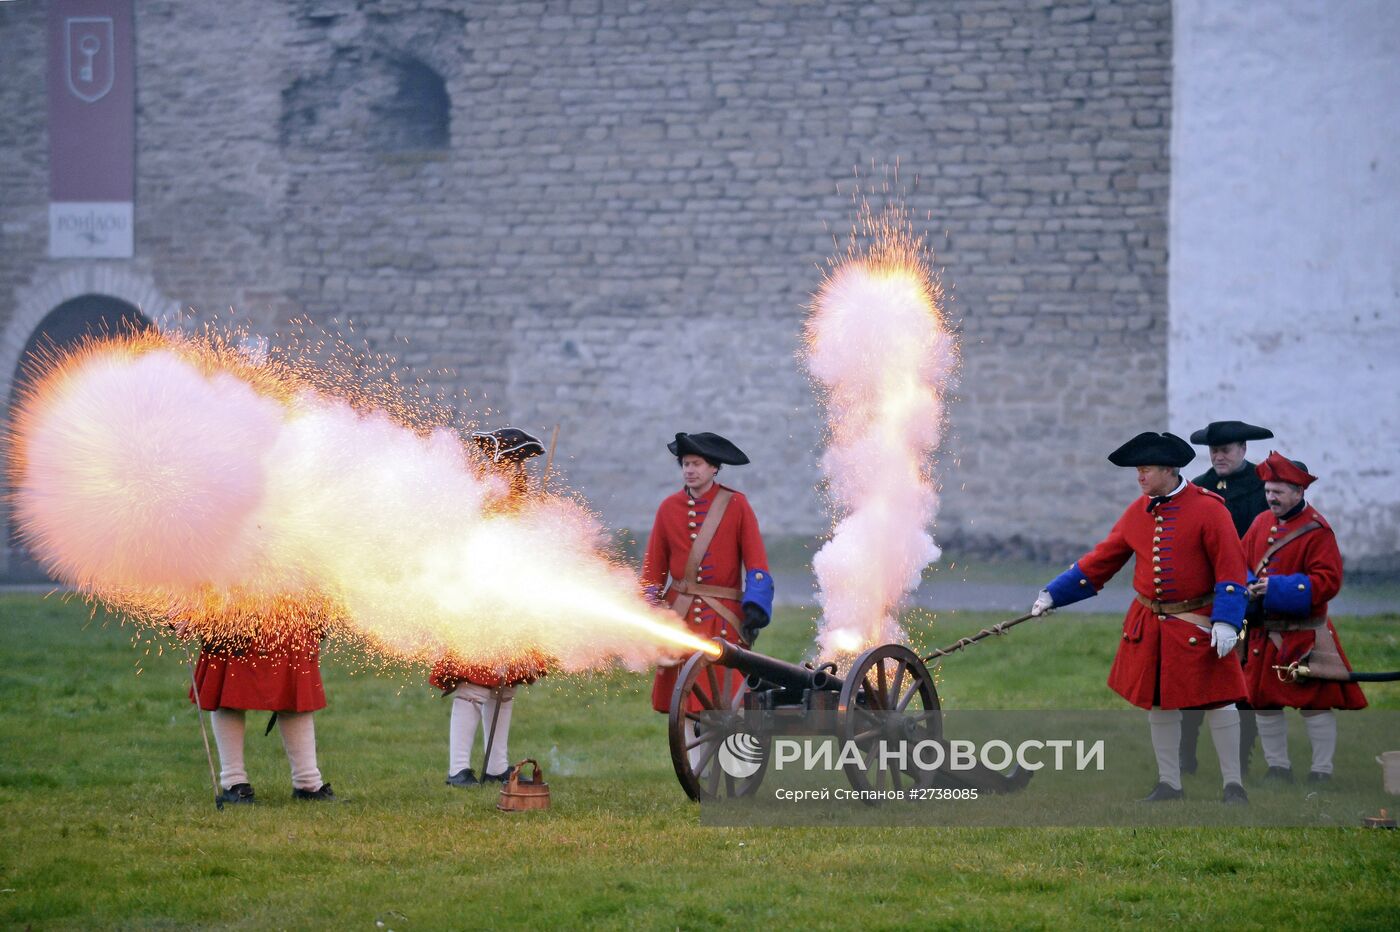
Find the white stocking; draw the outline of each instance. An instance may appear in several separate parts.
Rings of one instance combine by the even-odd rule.
[[[453,692],[449,731],[449,777],[471,767],[471,757],[476,729],[482,718],[483,707],[490,695],[489,689],[470,683],[462,683]]]
[[[1205,718],[1209,725],[1219,761],[1223,784],[1242,784],[1240,753],[1240,716],[1237,707],[1232,703],[1223,707],[1206,711]]]
[[[484,774],[503,775],[510,766],[508,743],[513,703],[514,687],[503,687],[495,691],[482,707],[481,719],[483,739],[489,747],[490,760],[484,763]],[[494,737],[491,732],[493,717],[495,718]]]
[[[315,792],[321,788],[323,781],[317,765],[313,713],[278,712],[278,722],[279,730],[290,765],[292,784],[294,788]]]
[[[1182,716],[1180,710],[1170,710],[1152,709],[1148,714],[1151,736],[1159,774],[1159,781],[1177,790],[1181,789],[1180,756],[1181,720]]]
[[[1256,711],[1256,722],[1267,767],[1291,769],[1287,740],[1287,722],[1283,710],[1276,711]]]
[[[1311,772],[1331,775],[1333,771],[1333,759],[1337,742],[1337,718],[1335,712],[1330,710],[1303,711],[1304,724],[1311,744],[1312,754]]]
[[[244,759],[245,711],[229,709],[219,709],[212,712],[210,717],[221,768],[220,781],[222,788],[227,789],[238,784],[248,782]]]

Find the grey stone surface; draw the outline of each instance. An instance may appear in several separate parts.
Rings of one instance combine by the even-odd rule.
[[[1104,454],[1124,436],[1166,421],[1166,242],[1172,27],[1169,0],[1053,4],[1044,0],[729,2],[455,3],[415,0],[286,2],[138,2],[136,259],[111,265],[147,277],[162,298],[196,310],[190,319],[233,315],[270,334],[298,315],[350,323],[372,350],[395,353],[424,379],[484,417],[542,431],[561,423],[560,457],[569,478],[612,526],[644,531],[675,474],[661,444],[674,430],[715,430],[736,439],[756,464],[725,475],[750,494],[768,532],[811,535],[828,526],[816,485],[822,419],[794,354],[805,309],[834,241],[850,227],[855,170],[878,192],[895,160],[908,205],[935,248],[964,352],[939,471],[945,494],[938,536],[966,550],[1061,558],[1096,538],[1122,507],[1122,495],[1103,494]],[[69,265],[46,259],[47,159],[43,76],[45,3],[0,4],[0,121],[0,329]],[[414,88],[436,75],[448,100],[445,133]]]

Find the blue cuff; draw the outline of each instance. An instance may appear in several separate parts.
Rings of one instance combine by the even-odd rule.
[[[746,604],[752,603],[762,609],[771,620],[774,594],[774,587],[771,574],[766,570],[749,570],[746,575],[745,585],[742,602]]]
[[[1056,607],[1068,605],[1091,597],[1097,594],[1097,590],[1083,573],[1077,562],[1066,571],[1047,584],[1045,588],[1049,593]]]
[[[1264,607],[1267,612],[1289,615],[1305,616],[1310,613],[1312,606],[1312,588],[1310,579],[1306,573],[1272,576],[1265,592]]]
[[[1248,602],[1247,588],[1243,583],[1230,581],[1216,583],[1212,611],[1212,621],[1226,623],[1238,630],[1242,629]]]

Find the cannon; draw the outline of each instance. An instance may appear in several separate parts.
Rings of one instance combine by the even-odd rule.
[[[876,750],[881,740],[943,741],[943,721],[937,691],[926,661],[950,653],[1029,618],[1024,617],[992,627],[923,658],[904,645],[886,644],[871,648],[858,655],[843,675],[833,662],[816,666],[792,664],[716,638],[717,651],[694,653],[681,667],[671,699],[668,728],[671,757],[678,781],[693,801],[753,795],[764,780],[773,734],[792,735],[796,726],[804,733],[831,737],[854,744],[858,758],[842,766],[854,790],[898,790],[935,785],[974,786],[992,792],[1012,792],[1024,787],[1030,778],[1027,771],[1004,774],[981,767],[954,775],[944,770],[932,771],[914,765],[886,767]],[[756,769],[748,776],[736,777],[720,765],[725,741],[741,732],[749,737],[745,750]]]

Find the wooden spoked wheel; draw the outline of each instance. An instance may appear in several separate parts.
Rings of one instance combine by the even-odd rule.
[[[750,735],[742,729],[744,697],[748,690],[741,673],[713,662],[707,654],[697,652],[681,667],[671,699],[669,721],[669,743],[674,770],[687,795],[696,801],[747,796],[757,791],[767,768],[770,742],[766,737]]]
[[[942,741],[942,714],[932,675],[917,654],[903,645],[887,644],[867,650],[858,657],[845,678],[839,701],[838,737],[855,745],[864,767],[851,762],[844,766],[850,783],[856,790],[897,790],[930,786],[935,775],[917,766],[913,748],[919,741]],[[881,742],[893,743],[903,741],[908,751],[902,765],[891,757],[888,763],[879,755]]]

